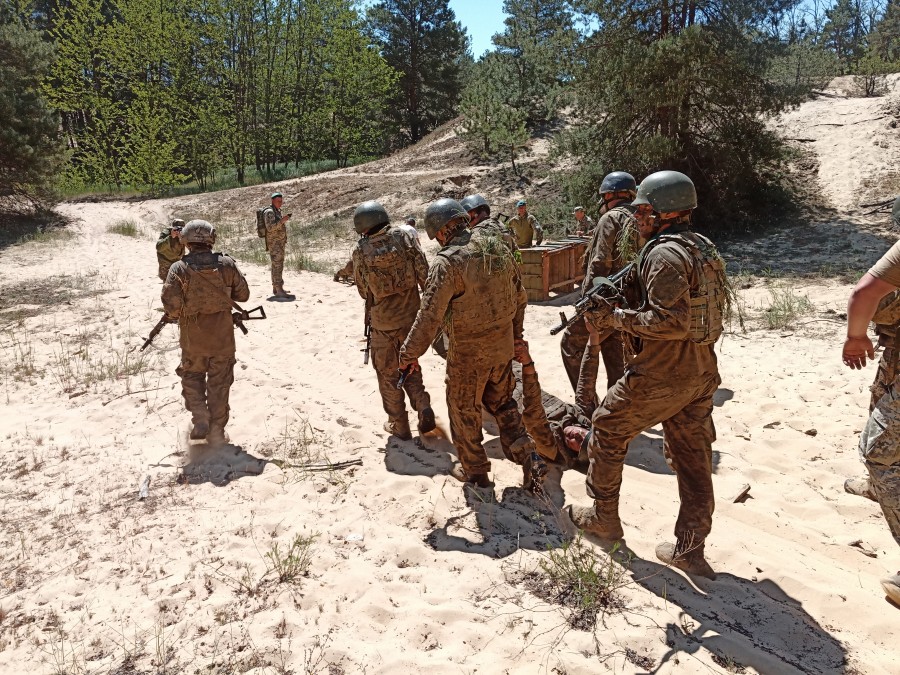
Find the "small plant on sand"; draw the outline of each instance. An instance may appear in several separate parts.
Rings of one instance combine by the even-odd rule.
[[[312,544],[318,535],[314,534],[307,537],[297,534],[293,539],[289,547],[283,552],[276,541],[265,555],[268,562],[268,572],[273,572],[279,583],[299,584],[302,578],[307,577],[312,560]]]
[[[798,318],[814,311],[814,306],[807,295],[800,295],[795,293],[793,288],[789,287],[770,289],[771,302],[764,312],[767,327],[772,330],[778,330],[791,328]]]
[[[137,238],[140,236],[140,229],[136,221],[128,219],[122,219],[108,226],[107,231],[108,233]]]

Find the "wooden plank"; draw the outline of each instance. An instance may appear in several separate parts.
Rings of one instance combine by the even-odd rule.
[[[544,295],[542,290],[538,290],[526,289],[527,296],[528,302],[543,301],[547,299]]]

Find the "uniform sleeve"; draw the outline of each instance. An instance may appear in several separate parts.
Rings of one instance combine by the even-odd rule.
[[[583,356],[579,372],[579,376],[576,388],[576,406],[580,415],[590,419],[597,405],[596,392],[596,383],[599,369],[600,353],[600,343],[594,345],[588,345]],[[605,339],[605,335],[601,335],[601,343]]]
[[[232,277],[231,281],[229,285],[231,289],[231,298],[236,302],[245,302],[249,300],[250,296],[249,286],[247,280],[237,267],[233,260],[229,266]]]
[[[598,277],[606,277],[610,274],[615,256],[618,229],[612,217],[602,217],[597,228],[592,242],[594,246],[589,253],[590,257],[589,268],[589,276],[591,280]]]
[[[277,222],[276,215],[273,208],[268,208],[264,210],[264,221],[267,228],[274,226]]]
[[[542,456],[552,460],[556,458],[558,454],[556,440],[546,415],[542,400],[542,392],[536,370],[522,368],[522,382],[523,404],[522,418],[527,432],[535,442],[539,452]]]
[[[359,294],[363,299],[367,299],[369,294],[369,290],[367,282],[367,278],[366,269],[363,261],[363,257],[358,248],[353,251],[351,259],[355,285]]]
[[[900,287],[900,241],[897,241],[869,271],[869,274],[895,287]]]
[[[690,264],[673,251],[659,246],[649,253],[645,262],[647,293],[647,307],[644,311],[624,310],[621,314],[617,311],[613,316],[613,327],[641,338],[656,339],[681,340],[688,338],[690,327]]]
[[[531,216],[532,224],[535,234],[535,241],[536,245],[540,245],[543,239],[543,231],[541,226],[538,220],[533,216]]]
[[[184,303],[184,283],[181,277],[178,273],[183,266],[183,263],[175,263],[170,269],[161,291],[161,299],[165,313],[173,319],[179,319]]]
[[[415,321],[400,351],[401,361],[416,359],[425,353],[433,341],[443,321],[450,303],[453,298],[464,290],[458,273],[445,258],[439,257],[431,267]]]
[[[417,239],[410,236],[412,244],[412,252],[417,284],[420,289],[424,290],[428,278],[429,268],[427,260],[418,243]]]
[[[520,269],[513,259],[512,263],[514,271],[513,281],[516,299],[516,312],[513,319],[513,331],[515,340],[523,337],[524,333],[524,318],[528,300],[526,291],[522,283]]]
[[[181,259],[182,249],[179,245],[180,243],[167,232],[160,236],[156,244],[156,253],[168,261],[173,261]]]

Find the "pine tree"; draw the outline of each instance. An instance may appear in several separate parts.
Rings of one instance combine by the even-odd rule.
[[[457,103],[462,89],[461,72],[469,56],[467,36],[449,6],[448,0],[383,0],[368,10],[368,17],[374,37],[386,62],[400,74],[399,85],[396,95],[392,98],[389,115],[396,126],[399,144],[413,143],[456,114]]]

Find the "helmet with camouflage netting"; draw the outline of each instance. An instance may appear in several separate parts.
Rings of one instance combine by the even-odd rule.
[[[382,225],[388,224],[390,221],[389,215],[383,205],[373,200],[362,203],[355,209],[353,217],[354,228],[358,234],[364,234],[373,228]]]
[[[434,239],[441,230],[450,222],[456,218],[463,217],[467,223],[469,219],[468,214],[464,207],[456,200],[448,198],[443,198],[434,202],[427,207],[425,215],[425,229],[430,239]]]
[[[636,180],[631,174],[621,171],[615,171],[606,175],[602,181],[599,190],[600,194],[619,192],[637,192],[637,187]]]
[[[633,207],[648,204],[658,213],[667,213],[691,210],[697,208],[697,198],[695,186],[689,177],[677,171],[666,170],[654,173],[646,177],[638,187],[636,199],[632,203]]]
[[[186,243],[193,244],[205,244],[210,246],[214,245],[216,238],[216,232],[214,226],[206,220],[195,219],[188,222],[182,230],[181,237]]]

